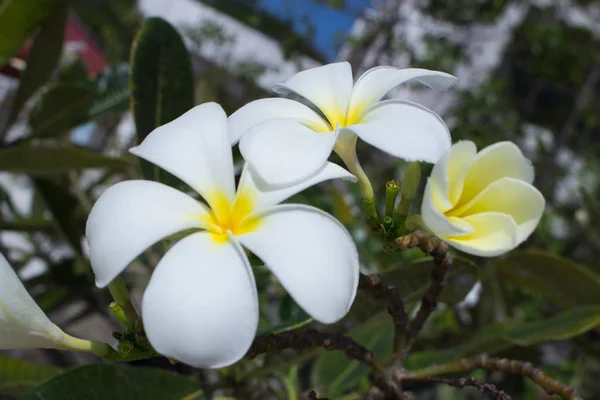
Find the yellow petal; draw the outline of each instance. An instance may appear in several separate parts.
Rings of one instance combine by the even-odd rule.
[[[448,236],[457,236],[471,234],[474,230],[470,224],[459,218],[453,217],[448,218],[439,210],[436,198],[440,197],[436,194],[439,190],[430,177],[426,185],[421,209],[422,219],[426,227],[434,234],[439,237]]]
[[[510,215],[518,225],[519,229],[520,242],[526,239],[533,231],[537,225],[543,213],[545,205],[545,200],[541,193],[533,186],[523,181],[512,178],[503,178],[491,184],[465,205],[448,213],[449,215],[460,217],[491,211],[501,212]]]
[[[476,147],[474,143],[470,141],[461,141],[453,145],[451,149],[441,157],[434,167],[431,174],[431,179],[440,190],[435,194],[437,204],[440,210],[444,212],[452,208],[457,202],[463,189],[463,182],[467,173],[472,160],[476,155]]]
[[[456,206],[460,207],[467,203],[486,187],[493,182],[505,177],[514,178],[530,183],[533,183],[534,173],[532,165],[523,155],[519,148],[513,142],[500,142],[487,147],[478,153],[473,160],[464,181],[464,186],[462,194]]]
[[[442,238],[454,247],[466,253],[484,257],[494,257],[509,251],[517,246],[519,237],[517,225],[511,216],[497,212],[487,212],[468,216],[462,219],[474,228],[474,232],[468,235]]]

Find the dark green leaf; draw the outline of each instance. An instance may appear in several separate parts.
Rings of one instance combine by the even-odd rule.
[[[62,372],[59,368],[48,365],[39,365],[7,357],[0,355],[0,394],[5,395],[21,395],[50,378]]]
[[[334,397],[339,396],[344,390],[352,387],[361,379],[369,374],[370,368],[356,361],[350,361],[342,351],[328,351],[322,353],[317,359],[312,371],[312,381],[314,386],[321,388],[327,391],[327,395]],[[387,361],[392,356],[392,345],[394,328],[391,319],[386,316],[381,316],[370,321],[369,323],[365,324],[350,334],[353,339],[373,353],[382,361]]]
[[[56,0],[37,0],[34,5],[30,1],[16,0],[5,0],[0,6],[0,68],[13,56],[20,50],[26,40],[33,32],[39,23],[49,14]]]
[[[398,294],[406,305],[420,300],[425,294],[431,282],[431,272],[434,265],[433,260],[429,258],[404,263],[378,275],[385,284],[395,286]],[[440,297],[440,301],[453,305],[463,300],[466,295],[477,281],[479,271],[475,264],[463,258],[456,257],[451,268],[446,276],[447,284]],[[385,310],[388,305],[383,301],[374,299],[370,294],[359,291],[349,315],[359,321],[364,321]]]
[[[145,21],[136,38],[133,46],[130,64],[131,68],[130,88],[132,99],[131,104],[136,126],[138,144],[142,141],[152,130],[173,120],[189,110],[194,106],[194,79],[189,54],[182,39],[175,29],[167,22],[160,18],[150,18]],[[142,166],[144,174],[148,179],[159,180],[158,168],[151,164],[143,161]]]
[[[513,346],[529,346],[543,342],[568,339],[582,334],[600,325],[600,306],[590,306],[570,310],[545,320],[521,324],[507,323],[489,325],[475,334],[459,346],[444,350],[413,353],[409,358],[410,368],[423,368],[436,363],[445,363],[465,357],[472,356],[485,352],[490,354],[505,350]]]
[[[92,103],[88,111],[88,118],[93,119],[106,114],[113,113],[121,114],[129,110],[130,91],[129,90],[129,81],[130,77],[128,65],[124,64],[117,65],[105,68],[96,80],[95,84],[99,95]]]
[[[21,75],[19,81],[19,85],[10,109],[6,124],[4,129],[8,129],[16,119],[19,113],[26,102],[44,83],[49,80],[60,58],[64,40],[64,34],[68,11],[67,0],[57,0],[49,17],[43,21],[41,28],[35,39],[28,55],[26,68]]]
[[[0,231],[19,231],[32,232],[41,231],[49,229],[52,225],[52,221],[44,218],[29,218],[25,219],[20,219],[9,221],[0,221]]]
[[[110,157],[86,150],[64,144],[46,143],[35,143],[28,142],[5,148],[0,148],[0,171],[35,173],[36,174],[50,174],[63,172],[71,170],[80,170],[88,168],[98,168],[121,169],[133,164],[132,160]]]
[[[205,398],[197,381],[162,370],[143,367],[130,367],[113,364],[102,364],[100,365],[89,365],[73,369],[48,381],[25,396],[21,400],[71,400],[75,399],[96,400],[130,400],[135,399],[154,400],[197,400]]]
[[[33,181],[38,193],[41,195],[64,236],[72,247],[78,254],[82,255],[81,241],[85,233],[85,221],[86,217],[76,197],[68,191],[68,186],[63,184],[57,179],[38,177],[34,177]]]
[[[498,272],[501,278],[510,281],[518,286],[540,294],[560,306],[566,308],[588,305],[600,305],[600,277],[590,270],[568,259],[540,250],[529,250],[510,253],[507,257],[497,262]]]
[[[93,100],[97,97],[97,93],[95,89],[88,84],[62,83],[57,82],[49,84],[31,112],[29,121],[33,136],[39,137],[58,136],[67,132],[78,125],[86,121],[89,107]]]

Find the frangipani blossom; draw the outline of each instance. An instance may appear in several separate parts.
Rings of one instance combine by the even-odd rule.
[[[15,272],[4,257],[0,253],[0,349],[31,348],[48,348],[85,351],[90,351],[90,342],[73,337],[64,332],[52,322],[31,297]]]
[[[365,72],[354,85],[351,67],[348,62],[339,62],[303,71],[296,74],[283,84],[275,85],[274,91],[280,94],[295,93],[311,103],[321,111],[322,115],[302,103],[288,99],[272,98],[257,100],[246,105],[230,116],[229,121],[233,144],[240,140],[240,150],[246,160],[262,179],[272,185],[284,185],[302,180],[312,175],[324,165],[332,150],[336,151],[362,184],[366,178],[356,158],[355,144],[358,137],[370,144],[392,155],[410,161],[420,161],[435,162],[452,144],[447,126],[436,113],[418,104],[409,101],[393,100],[380,101],[388,91],[405,82],[415,80],[434,89],[444,90],[454,85],[458,79],[446,73],[421,69],[400,69],[393,67],[376,67]]]
[[[258,322],[258,297],[252,270],[242,246],[261,258],[299,305],[317,320],[326,323],[336,322],[346,314],[355,296],[358,279],[358,254],[350,235],[336,219],[315,208],[302,205],[276,205],[290,196],[321,181],[336,178],[353,178],[351,174],[335,164],[328,163],[309,180],[283,189],[269,190],[245,167],[236,192],[231,148],[227,127],[227,118],[221,107],[213,102],[195,108],[173,121],[153,131],[141,144],[129,151],[178,177],[200,194],[208,206],[171,187],[151,181],[127,181],[116,184],[105,191],[94,205],[87,223],[87,235],[97,286],[104,287],[147,247],[174,233],[190,229],[196,230],[170,248],[154,270],[142,301],[142,318],[149,341],[159,353],[197,367],[222,367],[236,362],[246,353],[255,335]]]
[[[527,239],[534,230],[539,222],[545,206],[545,201],[542,195],[532,184],[534,177],[534,170],[531,164],[523,155],[519,148],[513,142],[500,142],[489,146],[477,153],[475,143],[468,141],[462,141],[455,144],[435,165],[426,186],[421,210],[423,222],[427,228],[440,238],[461,251],[480,256],[496,256],[511,250]]]

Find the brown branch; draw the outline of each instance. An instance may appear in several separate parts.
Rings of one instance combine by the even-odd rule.
[[[257,336],[246,354],[247,358],[252,359],[263,353],[271,351],[279,351],[286,349],[304,350],[316,347],[321,347],[328,351],[337,350],[343,351],[347,357],[369,366],[376,371],[382,371],[382,367],[375,355],[349,337],[344,336],[338,333],[331,333],[321,332],[313,329],[302,331],[288,331],[280,333]]]
[[[481,392],[491,395],[495,400],[512,400],[510,396],[492,384],[478,381],[474,377],[454,379],[448,379],[432,377],[409,377],[403,379],[403,382],[426,383],[443,383],[453,387],[462,388],[467,387],[465,386],[476,387]]]
[[[424,237],[420,231],[415,231],[408,235],[402,236],[396,239],[393,243],[394,250],[405,248],[412,248],[417,247],[427,254],[433,256],[435,265],[432,271],[432,278],[430,286],[426,294],[421,301],[421,305],[417,314],[410,323],[407,334],[404,339],[403,352],[403,356],[407,354],[416,338],[427,320],[437,305],[437,300],[443,289],[445,276],[452,263],[452,259],[448,251],[448,245],[435,237]]]
[[[367,276],[361,273],[359,279],[359,289],[371,292],[375,298],[380,299],[384,298],[388,304],[388,312],[392,317],[395,328],[395,337],[394,341],[395,345],[395,351],[399,351],[407,328],[408,322],[408,315],[405,310],[404,304],[402,300],[398,295],[395,286],[385,285],[378,276],[374,275]]]
[[[441,365],[437,365],[417,371],[411,371],[410,379],[417,377],[428,377],[428,376],[471,371],[480,368],[522,375],[530,379],[546,392],[549,395],[558,395],[565,400],[582,400],[581,395],[573,388],[563,384],[547,376],[540,370],[535,368],[531,363],[514,360],[493,358],[486,354],[482,354],[472,358],[464,359],[450,363]]]

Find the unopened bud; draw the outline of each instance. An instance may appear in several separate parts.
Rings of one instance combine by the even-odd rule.
[[[404,172],[402,184],[402,199],[407,200],[412,199],[416,197],[420,182],[421,178],[421,170],[419,162],[409,162],[406,166]]]

